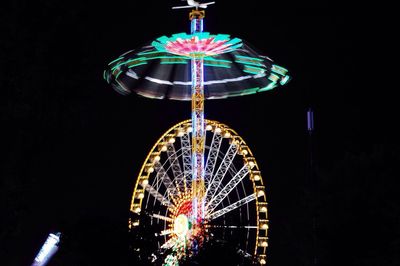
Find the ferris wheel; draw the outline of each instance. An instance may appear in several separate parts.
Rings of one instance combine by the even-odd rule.
[[[250,149],[245,142],[235,131],[224,124],[210,120],[206,120],[206,157],[204,185],[205,189],[204,198],[205,219],[201,225],[196,226],[191,223],[190,218],[192,212],[193,188],[191,153],[191,136],[192,130],[191,121],[188,120],[177,124],[171,128],[158,140],[149,153],[141,169],[135,185],[131,203],[131,217],[129,221],[129,227],[139,241],[135,241],[132,249],[143,256],[143,261],[153,262],[169,260],[170,265],[196,254],[199,246],[206,246],[207,242],[214,243],[220,242],[234,244],[234,252],[244,259],[248,258],[249,262],[256,258],[261,265],[266,263],[266,254],[268,225],[266,195],[259,167]]]

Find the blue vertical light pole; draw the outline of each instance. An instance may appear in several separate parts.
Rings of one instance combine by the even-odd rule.
[[[314,148],[313,140],[314,126],[314,111],[310,107],[307,112],[307,129],[309,136],[309,178],[311,194],[310,198],[312,209],[312,260],[311,265],[315,266],[319,265],[318,248],[318,220],[317,222],[318,208],[317,206],[318,202],[318,182],[317,177],[314,171],[314,152],[313,154]]]
[[[191,60],[192,82],[191,92],[192,100],[192,178],[192,191],[193,195],[192,204],[192,217],[194,224],[200,223],[204,216],[204,157],[205,135],[204,108],[204,62],[203,55],[194,53]],[[204,11],[193,10],[190,14],[191,24],[191,34],[199,33],[203,32],[203,25]]]

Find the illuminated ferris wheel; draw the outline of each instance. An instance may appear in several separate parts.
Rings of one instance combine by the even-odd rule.
[[[287,70],[277,65],[268,57],[261,55],[239,38],[233,38],[226,34],[212,34],[203,31],[204,10],[198,9],[207,7],[193,1],[188,1],[190,7],[196,7],[190,12],[191,34],[181,33],[159,38],[140,49],[129,51],[111,62],[104,73],[104,78],[121,94],[135,93],[148,98],[191,101],[192,110],[191,119],[180,123],[171,128],[158,140],[149,153],[141,169],[134,188],[130,211],[129,228],[133,235],[132,248],[140,262],[144,264],[169,265],[180,265],[195,259],[200,260],[207,250],[215,250],[219,245],[223,245],[225,250],[229,247],[244,260],[249,263],[266,264],[266,255],[268,224],[265,190],[258,165],[245,141],[232,129],[222,123],[204,118],[204,101],[210,99],[221,99],[269,91],[288,82]]]
[[[199,224],[195,225],[191,219],[194,181],[192,177],[191,148],[191,137],[192,131],[191,120],[180,123],[171,128],[158,140],[149,153],[138,176],[132,199],[131,206],[132,215],[130,221],[130,228],[142,241],[137,241],[133,248],[138,254],[143,254],[144,250],[153,244],[153,253],[144,255],[155,261],[160,258],[164,261],[168,259],[178,261],[191,256],[204,246],[207,241],[235,243],[236,252],[241,252],[242,256],[252,261],[255,254],[261,264],[265,263],[265,252],[267,245],[267,237],[268,225],[266,196],[260,170],[251,151],[243,139],[233,130],[227,126],[216,121],[207,120],[205,150],[206,157],[204,183],[204,203],[205,219]]]

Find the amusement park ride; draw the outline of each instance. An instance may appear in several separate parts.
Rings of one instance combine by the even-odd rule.
[[[209,242],[234,243],[237,251],[256,264],[266,264],[266,255],[268,224],[266,196],[260,169],[250,149],[245,142],[233,129],[222,123],[204,118],[204,101],[210,99],[220,99],[257,93],[271,90],[288,82],[290,78],[287,74],[287,70],[273,63],[270,58],[258,54],[246,42],[226,34],[212,34],[203,31],[204,8],[213,3],[203,3],[187,0],[188,6],[181,6],[172,8],[193,8],[189,15],[191,23],[191,32],[160,37],[145,47],[125,53],[110,63],[104,73],[104,78],[116,90],[122,94],[135,93],[148,98],[191,101],[192,111],[191,119],[178,123],[165,132],[151,149],[141,169],[134,187],[130,210],[129,229],[136,239],[132,245],[133,252],[144,263],[160,265],[177,265],[187,262],[199,255]]]

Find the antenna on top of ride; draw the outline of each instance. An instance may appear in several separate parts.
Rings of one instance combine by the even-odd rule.
[[[192,0],[180,0],[182,1],[186,1],[187,3],[187,5],[185,6],[176,6],[171,8],[174,9],[179,9],[192,8],[196,8],[197,11],[200,8],[206,9],[209,5],[214,4],[215,4],[215,2],[211,2],[203,3]]]

